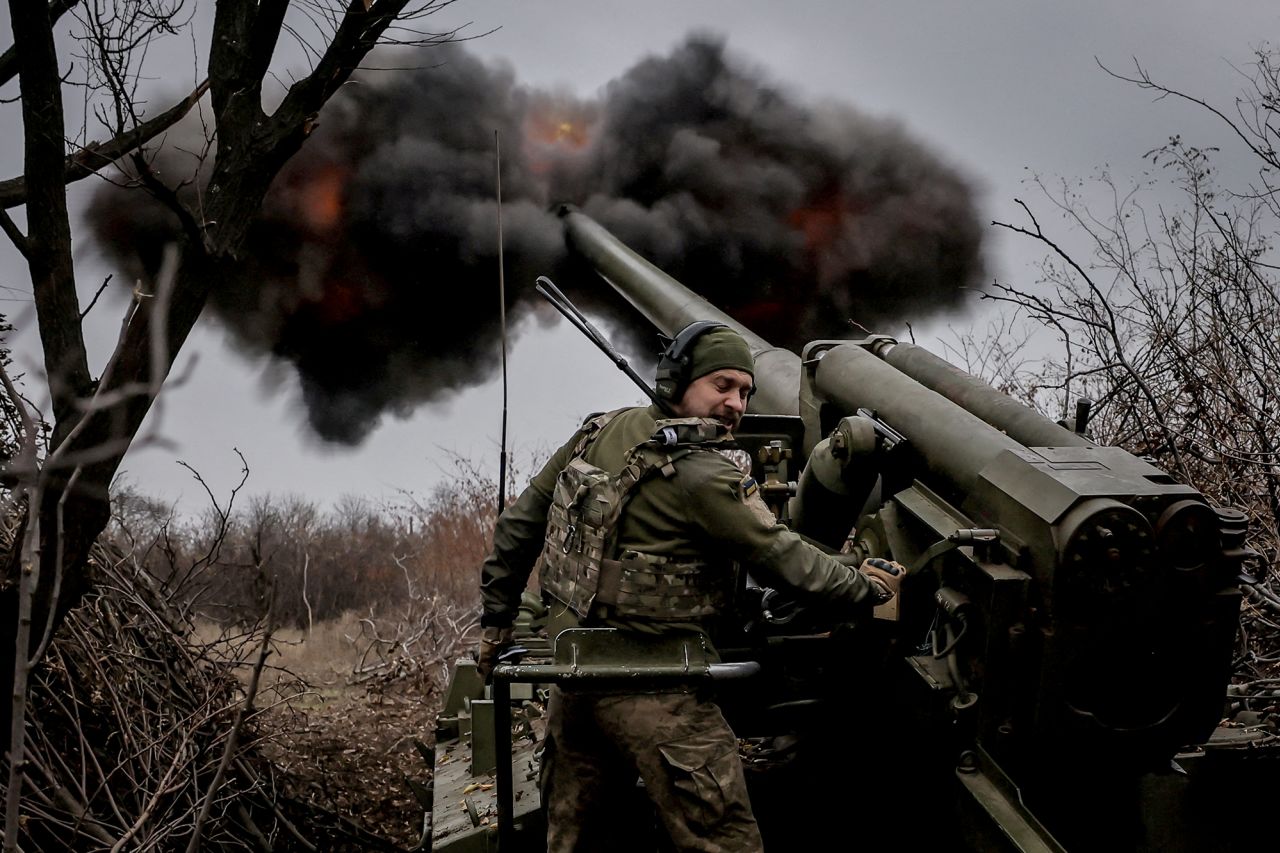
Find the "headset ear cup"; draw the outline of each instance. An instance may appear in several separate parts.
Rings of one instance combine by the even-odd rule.
[[[655,383],[655,394],[664,400],[673,402],[674,384],[660,372]]]
[[[691,368],[691,352],[696,342],[703,334],[717,328],[725,328],[726,324],[715,321],[699,320],[689,324],[676,335],[665,348],[660,358],[655,375],[655,392],[663,399],[673,403],[678,401],[692,378],[688,374]]]
[[[671,357],[671,348],[669,347],[661,356],[656,372],[655,391],[663,399],[670,402],[676,402],[683,387],[682,376],[683,371],[681,362]]]

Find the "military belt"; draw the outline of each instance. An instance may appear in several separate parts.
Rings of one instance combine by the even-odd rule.
[[[662,620],[682,620],[703,618],[714,615],[724,604],[723,596],[707,563],[693,561],[683,562],[625,557],[621,560],[603,559],[600,563],[599,581],[594,600],[596,606],[605,605],[620,615],[636,615]]]

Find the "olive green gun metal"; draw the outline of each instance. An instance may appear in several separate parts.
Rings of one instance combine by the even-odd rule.
[[[702,319],[723,323],[736,331],[746,340],[755,361],[757,391],[752,400],[752,410],[764,413],[797,414],[795,390],[799,383],[800,363],[794,352],[774,346],[648,262],[591,219],[570,206],[562,206],[560,210],[567,241],[572,249],[593,265],[600,275],[663,333],[670,336],[691,323]]]

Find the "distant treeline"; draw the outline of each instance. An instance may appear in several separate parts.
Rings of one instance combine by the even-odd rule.
[[[228,624],[260,620],[271,597],[274,625],[301,627],[354,612],[373,616],[425,594],[457,605],[478,607],[478,569],[489,547],[496,512],[496,484],[461,462],[456,477],[424,499],[407,493],[382,502],[346,496],[329,509],[298,495],[256,496],[230,508],[211,508],[192,518],[178,517],[170,507],[128,487],[113,496],[114,515],[109,538],[167,588],[171,599],[189,614]]]

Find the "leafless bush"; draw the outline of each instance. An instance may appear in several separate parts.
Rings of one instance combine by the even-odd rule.
[[[387,610],[380,616],[368,616],[360,620],[360,635],[351,639],[361,650],[360,659],[353,672],[354,683],[363,684],[372,691],[382,692],[391,687],[408,687],[426,693],[447,683],[450,665],[467,642],[467,634],[478,626],[478,614],[475,609],[437,594],[424,594],[411,588],[402,606]]]
[[[361,620],[361,661],[354,674],[357,680],[378,691],[407,684],[426,691],[444,684],[450,662],[474,639],[468,633],[478,627],[478,568],[491,548],[493,528],[497,517],[497,484],[485,477],[473,463],[455,457],[453,476],[425,502],[407,493],[386,509],[410,534],[405,541],[407,548],[393,560],[403,574],[404,590],[394,604]],[[509,471],[508,493],[520,476],[519,469]]]
[[[408,554],[407,561],[425,587],[454,601],[478,607],[479,567],[491,549],[493,528],[497,518],[497,484],[467,460],[454,457],[452,475],[425,502],[406,492],[390,509],[395,516],[405,519],[411,529],[417,531],[419,547]],[[513,493],[513,483],[522,476],[518,467],[509,471],[508,494]]]
[[[170,606],[158,584],[125,552],[99,545],[90,560],[96,587],[67,618],[50,643],[44,665],[33,670],[30,684],[23,785],[22,847],[34,850],[174,850],[188,846],[203,811],[202,840],[207,849],[259,849],[255,839],[295,833],[275,802],[272,769],[256,756],[260,743],[254,701],[234,674],[263,643],[265,625],[209,643],[195,643],[181,612]],[[12,524],[3,533],[13,536]]]

